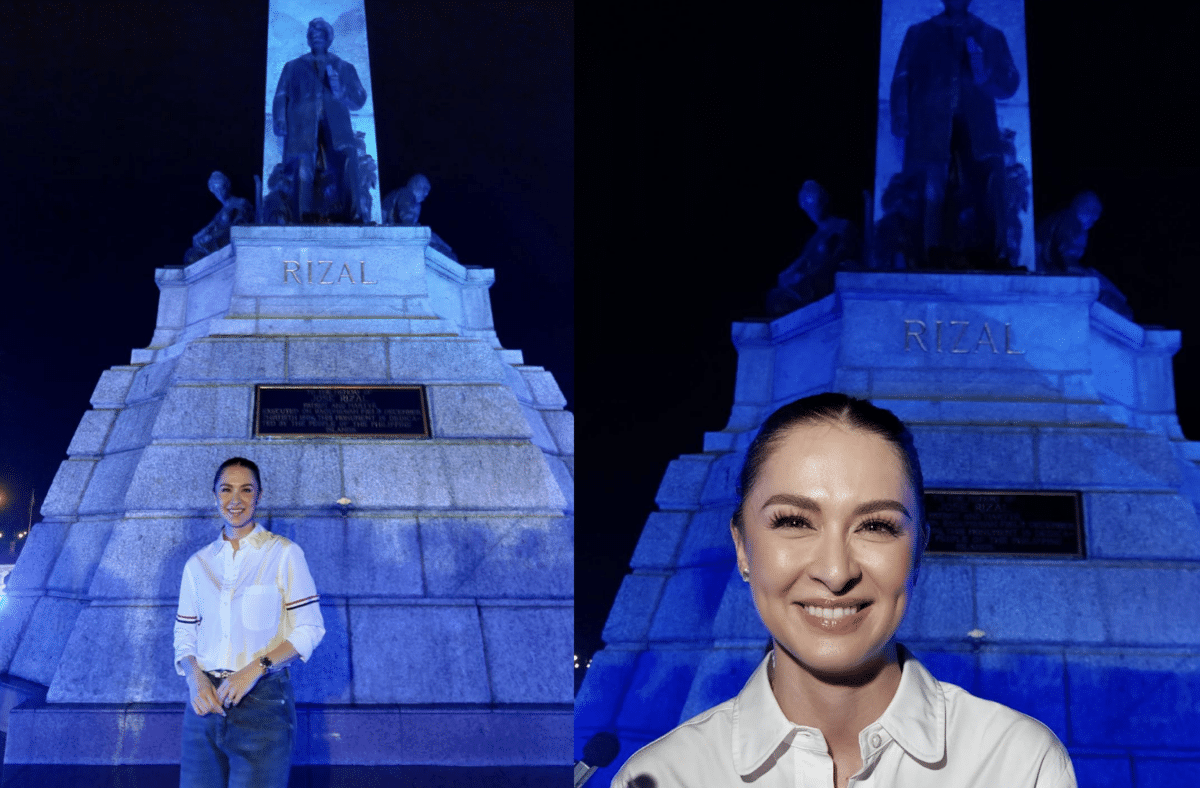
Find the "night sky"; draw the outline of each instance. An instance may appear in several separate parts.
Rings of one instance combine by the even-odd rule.
[[[577,651],[585,658],[601,647],[601,630],[668,462],[681,454],[701,452],[703,432],[723,429],[732,403],[737,358],[730,340],[731,321],[765,316],[764,298],[779,272],[797,257],[814,228],[796,204],[801,183],[814,178],[831,192],[833,213],[862,223],[862,191],[873,188],[880,2],[800,3],[785,11],[757,6],[715,16],[653,12],[623,18],[624,26],[597,36],[586,20],[581,27],[580,112],[584,249],[580,262],[580,385],[576,547]],[[1174,359],[1179,417],[1188,438],[1200,439],[1200,312],[1197,308],[1198,221],[1196,120],[1200,106],[1200,69],[1192,53],[1200,36],[1200,14],[1194,6],[1142,11],[1127,4],[1026,1],[1027,23],[1035,217],[1047,216],[1084,188],[1096,191],[1105,205],[1084,259],[1124,290],[1139,322],[1183,331],[1183,349]]]
[[[261,172],[268,0],[213,2],[143,0],[136,2],[39,2],[7,7],[0,33],[5,121],[0,125],[6,186],[0,193],[5,256],[0,301],[0,563],[10,561],[10,537],[27,522],[31,489],[42,502],[102,371],[130,361],[130,351],[151,341],[158,300],[154,269],[181,263],[193,236],[220,208],[205,186],[210,172],[220,169],[232,179],[234,194],[253,200],[253,175]],[[425,172],[433,185],[420,217],[453,247],[462,263],[495,269],[491,293],[496,329],[504,347],[523,350],[525,362],[550,369],[574,410],[574,17],[568,2],[382,2],[366,0],[382,195],[404,184],[414,172]],[[308,48],[300,38],[296,56]]]

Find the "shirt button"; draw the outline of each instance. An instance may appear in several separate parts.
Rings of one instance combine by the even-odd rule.
[[[871,746],[876,748],[880,746],[882,741],[881,736],[877,733],[870,736],[870,742]]]

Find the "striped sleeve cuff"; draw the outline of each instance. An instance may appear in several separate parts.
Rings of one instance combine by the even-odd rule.
[[[176,621],[183,624],[198,624],[201,619],[197,616],[186,616],[177,614]]]
[[[319,595],[314,594],[314,595],[302,598],[291,602],[285,603],[285,608],[290,611],[294,611],[300,608],[319,602]]]

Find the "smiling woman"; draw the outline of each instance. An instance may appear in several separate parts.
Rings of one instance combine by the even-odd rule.
[[[190,700],[185,709],[180,786],[195,788],[221,788],[245,785],[281,788],[287,785],[296,730],[295,704],[287,666],[296,659],[307,660],[325,633],[318,596],[302,550],[293,542],[261,528],[254,518],[263,490],[258,465],[243,457],[233,457],[219,466],[212,486],[222,522],[220,537],[193,554],[184,567],[175,627],[175,661],[177,672],[187,679]]]
[[[994,785],[1065,788],[1076,785],[1070,759],[1053,732],[1034,719],[937,680],[894,639],[909,603],[928,535],[923,506],[923,480],[911,434],[893,413],[841,394],[821,394],[789,404],[768,417],[749,449],[738,483],[739,504],[730,523],[740,575],[750,586],[757,611],[772,636],[771,650],[738,696],[692,719],[636,753],[617,774],[613,786],[638,788],[753,783],[760,786],[939,786]]]

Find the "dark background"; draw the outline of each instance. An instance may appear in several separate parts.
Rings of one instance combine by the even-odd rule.
[[[213,169],[231,177],[234,194],[253,201],[253,175],[261,172],[268,0],[7,3],[0,31],[0,80],[4,119],[0,126],[2,261],[0,265],[0,545],[0,564],[13,560],[14,537],[27,523],[31,489],[41,504],[103,369],[129,363],[131,349],[149,345],[157,310],[156,267],[181,264],[192,237],[221,207],[205,187]],[[433,185],[420,217],[452,246],[462,262],[496,269],[491,293],[496,328],[503,346],[524,350],[525,362],[550,369],[574,409],[574,17],[569,2],[367,2],[366,9],[377,128],[381,195],[404,184],[414,172],[424,172]],[[299,39],[296,56],[308,49]]]
[[[583,145],[582,221],[588,241],[580,260],[581,394],[577,417],[580,463],[576,536],[577,650],[583,662],[602,645],[600,632],[670,459],[702,450],[703,432],[723,429],[732,403],[737,358],[730,340],[731,321],[764,316],[764,296],[815,229],[795,203],[802,182],[813,178],[830,190],[834,214],[862,222],[862,192],[873,186],[881,3],[826,1],[790,7],[739,6],[719,15],[662,11],[626,16],[599,36],[586,19],[580,31],[580,135]],[[1101,270],[1126,293],[1139,323],[1183,330],[1183,348],[1174,360],[1179,414],[1186,435],[1200,436],[1200,310],[1197,306],[1197,134],[1200,16],[1194,6],[1165,9],[1064,0],[1054,3],[1026,1],[1031,113],[1035,218],[1060,210],[1080,190],[1093,189],[1104,203],[1104,215],[1093,229],[1084,262]],[[607,188],[603,201],[589,195],[599,185]]]

